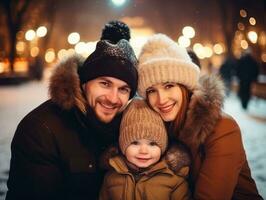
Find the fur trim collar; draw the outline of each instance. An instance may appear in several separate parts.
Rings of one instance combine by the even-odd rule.
[[[51,100],[57,104],[64,109],[68,110],[76,106],[80,110],[84,113],[86,113],[86,101],[82,93],[82,91],[80,85],[80,80],[78,75],[77,70],[83,63],[85,59],[77,54],[74,55],[63,60],[57,65],[50,79],[49,88],[49,94],[51,98]]]
[[[183,129],[179,132],[179,138],[188,145],[195,146],[197,148],[204,143],[207,137],[212,133],[217,122],[222,116],[222,111],[224,96],[224,85],[221,79],[218,76],[212,75],[210,76],[202,76],[199,81],[198,87],[194,90],[190,101],[186,119]]]

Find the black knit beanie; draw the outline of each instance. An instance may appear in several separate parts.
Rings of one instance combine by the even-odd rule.
[[[86,83],[86,82],[102,76],[108,76],[116,78],[126,82],[131,89],[130,98],[134,96],[137,88],[138,76],[136,68],[137,63],[137,59],[133,50],[127,39],[130,39],[130,34],[129,29],[127,25],[121,22],[117,21],[113,21],[106,24],[102,32],[101,40],[97,43],[95,51],[86,59],[84,63],[78,70],[78,72],[81,84]],[[109,30],[108,27],[112,27]],[[114,36],[112,39],[112,33]],[[110,32],[107,31],[110,30]],[[122,31],[125,30],[125,32]]]

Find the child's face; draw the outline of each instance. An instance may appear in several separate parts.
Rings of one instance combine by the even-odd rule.
[[[128,147],[126,150],[125,155],[128,161],[134,164],[138,167],[142,168],[146,168],[155,163],[159,161],[161,156],[161,150],[159,146],[154,142],[146,139],[141,139],[139,140],[133,141]]]

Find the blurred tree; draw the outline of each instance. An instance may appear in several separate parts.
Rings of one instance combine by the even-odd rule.
[[[33,28],[40,25],[40,23],[46,23],[52,31],[51,26],[53,26],[55,11],[56,6],[54,0],[41,0],[37,1],[31,0],[0,0],[0,8],[2,11],[1,13],[5,15],[0,16],[3,17],[5,22],[6,22],[4,28],[7,33],[7,42],[5,42],[4,48],[7,53],[7,57],[9,58],[10,64],[10,70],[12,74],[14,71],[14,62],[17,55],[16,50],[17,36],[16,38],[18,32],[28,27]],[[49,38],[50,33],[49,32],[45,38],[45,42],[41,43],[44,45],[47,44],[47,41]],[[43,49],[45,48],[40,48]]]

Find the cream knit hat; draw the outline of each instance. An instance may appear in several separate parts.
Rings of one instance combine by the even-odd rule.
[[[122,120],[120,126],[120,132],[119,141],[120,149],[124,155],[128,146],[134,141],[140,139],[147,139],[156,142],[160,148],[163,154],[166,148],[168,139],[166,129],[162,119],[161,118],[158,113],[150,109],[148,105],[146,104],[144,100],[137,99],[133,99],[132,101],[125,111],[124,111]]]
[[[199,77],[200,71],[198,66],[192,62],[185,48],[179,46],[171,39],[167,36],[163,34],[155,34],[149,38],[142,48],[141,52],[139,56],[138,73],[139,74],[138,91],[139,95],[146,98],[146,89],[150,87],[155,84],[167,82],[175,82],[186,86],[189,90],[193,90],[197,84]]]

